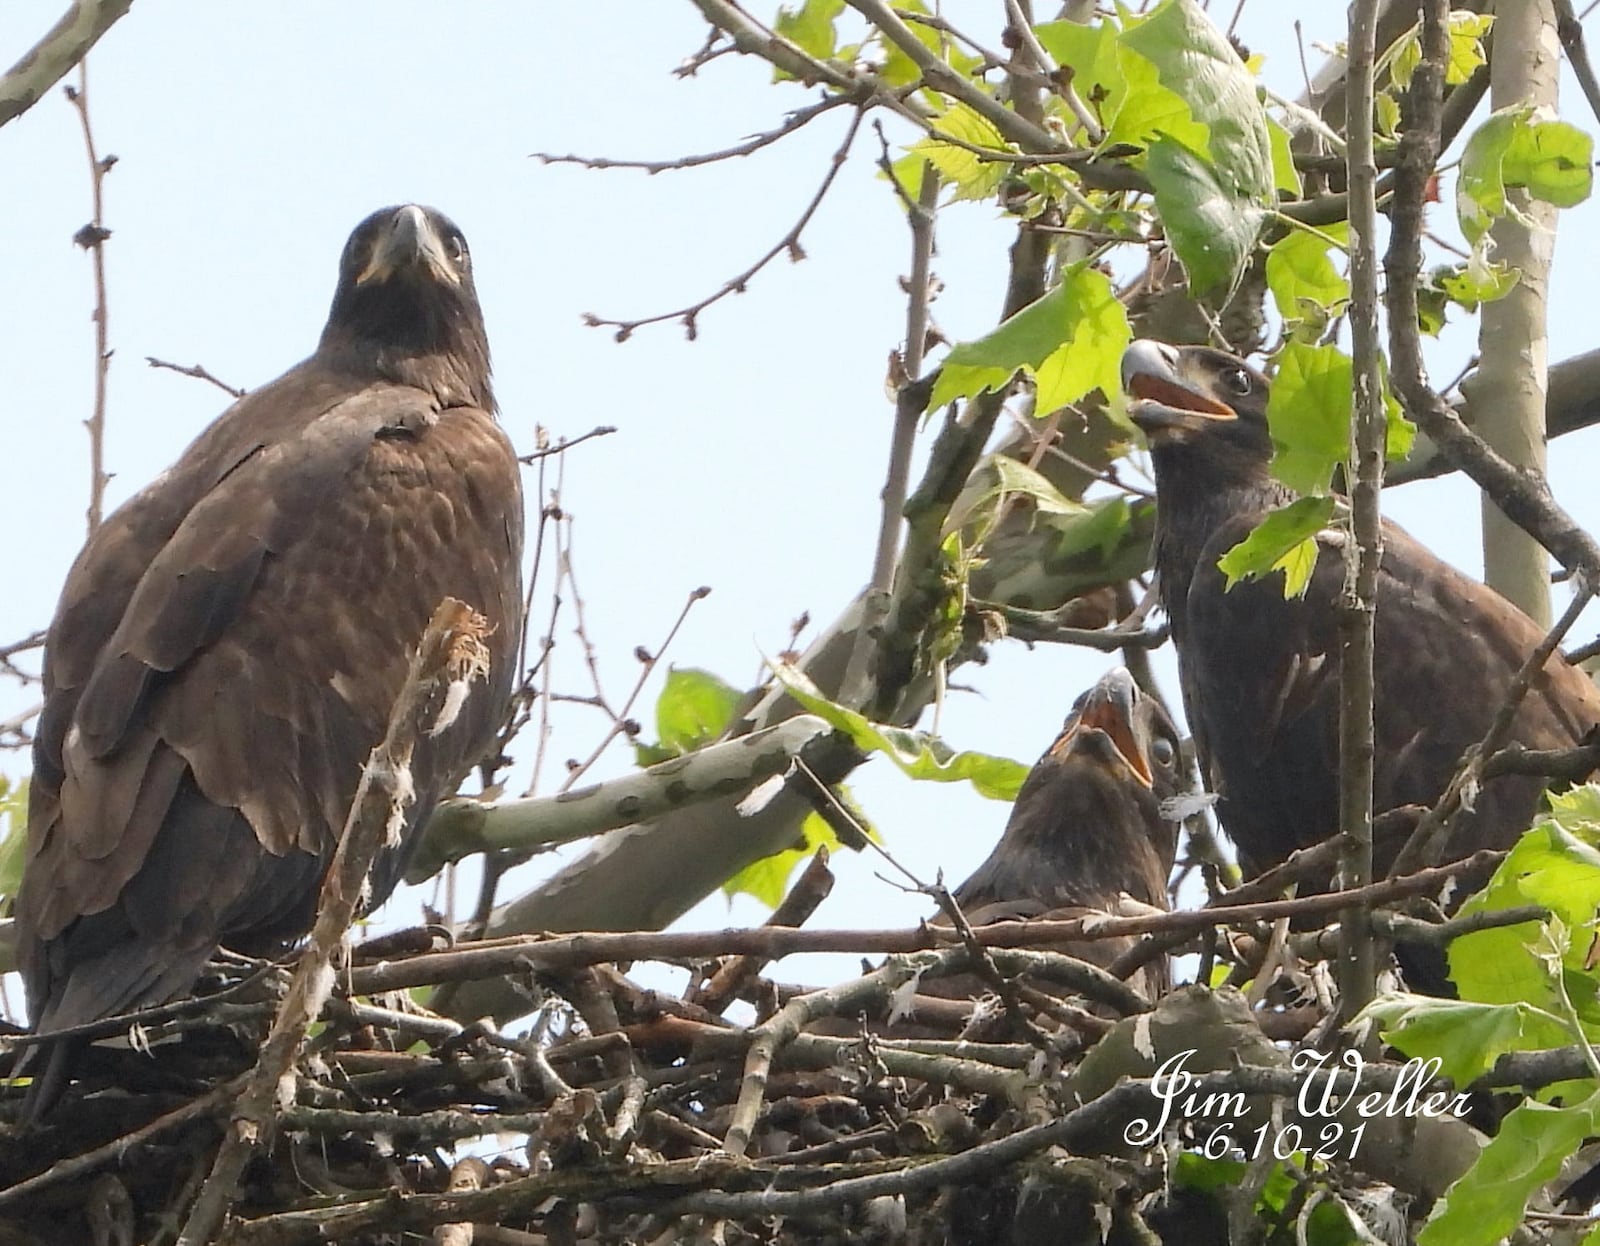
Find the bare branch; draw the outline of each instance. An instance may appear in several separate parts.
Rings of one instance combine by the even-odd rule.
[[[960,940],[954,929],[926,925],[900,930],[818,930],[771,928],[694,932],[585,933],[557,936],[522,936],[488,940],[414,958],[356,967],[349,974],[349,991],[360,994],[491,977],[511,972],[568,969],[580,965],[648,959],[669,961],[702,960],[721,955],[753,955],[773,959],[802,952],[904,953],[949,946]],[[1096,915],[1067,920],[1003,921],[976,928],[974,938],[986,948],[1017,948],[1148,934],[1192,933],[1212,926],[1327,914],[1356,906],[1371,906],[1437,890],[1449,880],[1494,866],[1505,854],[1484,852],[1401,878],[1383,880],[1354,891],[1318,893],[1302,897],[1126,917]]]
[[[529,466],[543,458],[562,454],[572,448],[589,440],[614,434],[618,431],[616,427],[601,425],[572,439],[560,438],[555,445],[542,448],[526,455],[519,456],[519,462]]]
[[[217,377],[199,363],[189,366],[179,365],[147,355],[146,362],[153,369],[172,371],[181,375],[207,382],[220,389],[236,400],[245,396],[248,391],[244,388],[231,385]]]
[[[74,241],[91,254],[96,304],[93,314],[96,356],[93,412],[86,424],[89,433],[91,482],[87,516],[88,531],[91,536],[101,523],[105,488],[109,478],[104,468],[104,437],[108,377],[111,353],[108,341],[108,307],[103,246],[112,234],[104,225],[104,179],[118,159],[113,155],[98,157],[90,120],[86,61],[79,61],[79,86],[65,88],[66,95],[78,113],[91,174],[93,212],[91,221],[74,235]]]
[[[849,92],[828,95],[816,103],[789,113],[778,127],[752,136],[745,141],[713,152],[683,156],[669,160],[655,161],[562,155],[539,152],[530,154],[545,164],[576,164],[591,170],[632,169],[653,175],[665,171],[686,169],[744,157],[767,147],[796,132],[822,114],[844,105],[864,105],[873,92],[859,87]]]
[[[634,320],[613,319],[586,312],[583,322],[591,327],[615,327],[615,341],[624,342],[640,327],[672,320],[681,321],[691,342],[698,337],[698,316],[709,307],[730,295],[744,293],[752,279],[780,255],[787,253],[796,263],[806,258],[800,243],[802,234],[828,193],[847,158],[864,116],[864,109],[856,108],[843,140],[832,156],[829,167],[818,188],[796,222],[778,242],[750,266],[726,282],[714,293],[686,307]]]
[[[79,64],[102,35],[130,9],[133,0],[75,0],[50,31],[0,78],[0,127],[34,106],[75,64]]]

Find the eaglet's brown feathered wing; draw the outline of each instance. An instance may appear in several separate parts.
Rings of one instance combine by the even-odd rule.
[[[518,460],[494,417],[487,344],[464,239],[437,211],[410,206],[373,213],[346,244],[332,311],[315,355],[227,409],[165,473],[106,520],[72,566],[46,642],[46,701],[35,742],[28,857],[17,909],[22,964],[35,1029],[51,1032],[183,995],[217,946],[268,953],[309,928],[320,881],[367,756],[381,736],[413,649],[434,609],[446,595],[464,600],[490,619],[491,670],[451,729],[418,745],[407,839],[492,741],[504,715],[520,638],[522,513]],[[375,867],[374,904],[388,894],[403,867],[404,845]]]
[[[1260,373],[1223,351],[1135,342],[1122,363],[1132,416],[1149,437],[1159,493],[1155,562],[1183,677],[1186,710],[1210,779],[1221,798],[1217,809],[1248,873],[1259,872],[1337,830],[1339,679],[1338,603],[1345,571],[1330,533],[1304,597],[1285,599],[1279,576],[1227,586],[1216,561],[1293,494],[1269,474],[1273,448],[1266,417],[1268,382]],[[1385,521],[1375,634],[1375,811],[1437,801],[1467,747],[1483,738],[1519,667],[1542,639],[1541,628],[1504,598],[1441,560],[1395,525]],[[1582,673],[1555,654],[1517,710],[1510,738],[1532,749],[1571,748],[1600,720],[1600,690]],[[1458,815],[1446,851],[1451,860],[1485,847],[1507,847],[1531,821],[1543,783],[1534,776],[1505,776],[1486,783],[1472,810]],[[1374,867],[1386,872],[1398,846],[1378,845]]]

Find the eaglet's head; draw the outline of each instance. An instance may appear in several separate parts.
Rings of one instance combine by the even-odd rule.
[[[329,361],[388,380],[434,390],[445,403],[469,402],[492,411],[489,350],[483,318],[473,281],[470,251],[459,227],[434,208],[404,204],[375,211],[354,229],[341,255],[339,280],[318,353]]]
[[[1269,383],[1262,373],[1225,352],[1198,346],[1177,347],[1143,338],[1132,343],[1122,358],[1122,378],[1132,420],[1146,433],[1159,473],[1164,460],[1191,475],[1202,463],[1210,472],[1245,478],[1265,477],[1274,450],[1266,417]]]

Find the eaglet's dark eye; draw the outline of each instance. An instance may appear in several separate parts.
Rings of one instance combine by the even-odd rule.
[[[1232,393],[1241,396],[1249,395],[1254,387],[1250,376],[1244,369],[1235,367],[1226,369],[1220,374],[1220,380],[1223,387]]]
[[[1172,741],[1165,736],[1158,736],[1153,740],[1150,751],[1152,759],[1159,765],[1164,767],[1171,765],[1176,756],[1176,750]]]
[[[461,234],[451,234],[444,239],[447,252],[452,262],[459,264],[465,261],[467,254],[467,250],[464,238]]]

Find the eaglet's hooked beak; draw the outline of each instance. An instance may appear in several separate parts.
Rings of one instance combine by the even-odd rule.
[[[1126,349],[1121,364],[1122,385],[1129,399],[1128,416],[1148,434],[1170,429],[1195,428],[1205,421],[1225,421],[1239,418],[1233,407],[1215,396],[1212,377],[1198,363],[1197,354],[1149,339],[1137,339]]]
[[[460,276],[448,255],[444,243],[424,210],[416,205],[407,205],[398,209],[385,224],[374,243],[370,260],[355,280],[358,286],[377,281],[386,281],[401,273],[414,272],[453,286],[460,284]]]
[[[1151,769],[1134,733],[1133,723],[1139,691],[1129,671],[1119,667],[1107,674],[1088,692],[1048,752],[1049,756],[1062,760],[1076,754],[1085,754],[1099,761],[1124,765],[1145,788],[1154,788]]]

